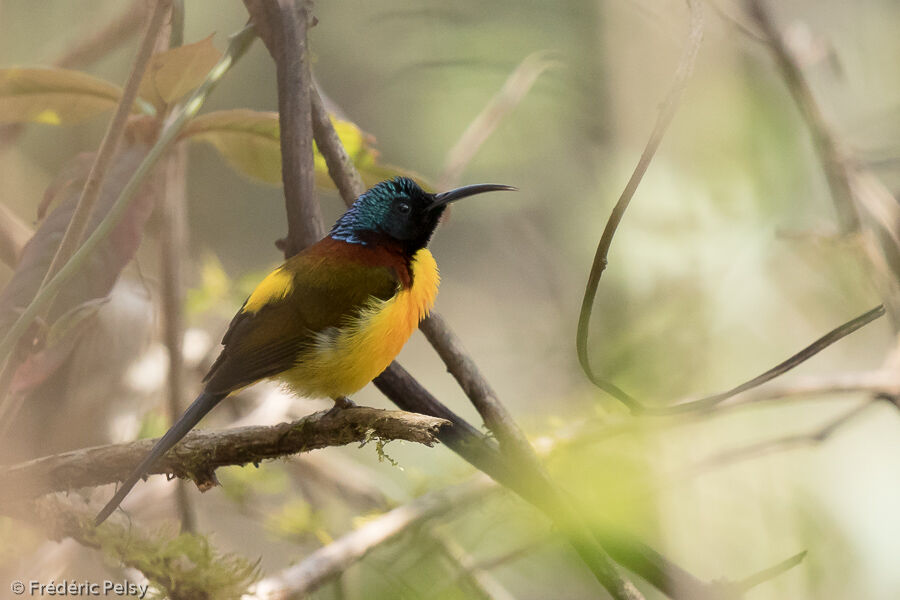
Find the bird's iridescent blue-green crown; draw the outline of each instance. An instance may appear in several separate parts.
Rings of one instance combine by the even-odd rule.
[[[360,196],[337,222],[330,232],[331,238],[348,243],[366,245],[385,245],[397,247],[409,257],[427,245],[448,204],[462,198],[491,191],[514,190],[511,186],[496,184],[478,184],[465,186],[437,194],[428,193],[407,177],[398,177],[391,180],[381,182]]]
[[[366,232],[383,233],[389,235],[396,229],[398,217],[405,218],[411,211],[411,207],[417,205],[423,209],[432,202],[433,196],[425,191],[411,179],[404,177],[397,177],[393,179],[380,182],[358,197],[347,211],[335,224],[329,234],[332,238],[350,243],[368,245]]]

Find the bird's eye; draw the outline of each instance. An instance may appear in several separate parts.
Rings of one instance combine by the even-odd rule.
[[[403,214],[407,214],[409,213],[411,209],[409,204],[405,202],[401,202],[397,204],[396,209],[399,213]]]

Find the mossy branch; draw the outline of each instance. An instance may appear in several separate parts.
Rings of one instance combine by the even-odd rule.
[[[190,433],[150,469],[153,474],[165,473],[194,480],[202,491],[216,485],[215,470],[223,466],[248,464],[331,446],[337,446],[374,439],[389,440],[405,440],[431,446],[437,441],[437,432],[449,422],[442,419],[414,413],[359,407],[354,407],[336,411],[321,411],[294,421],[271,426],[246,426],[223,431],[196,430]],[[4,483],[0,492],[0,510],[44,494],[116,482],[125,479],[155,444],[156,440],[146,440],[81,449],[0,468],[0,478]]]

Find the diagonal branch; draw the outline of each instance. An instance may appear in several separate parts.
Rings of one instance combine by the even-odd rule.
[[[221,431],[196,430],[190,433],[152,468],[151,473],[163,473],[193,479],[203,491],[216,484],[214,469],[230,465],[242,465],[322,448],[372,440],[404,440],[432,446],[437,440],[437,434],[447,421],[419,414],[362,407],[354,407],[335,412],[321,411],[292,422],[269,426],[247,426]],[[133,442],[81,449],[0,468],[0,478],[4,483],[0,495],[0,507],[49,493],[122,481],[150,450],[156,440],[146,439]]]
[[[729,390],[699,399],[661,408],[644,408],[644,413],[650,415],[668,415],[707,410],[734,396],[761,385],[776,378],[806,361],[833,344],[885,314],[885,309],[883,305],[879,305],[832,330],[792,356],[761,374]]]
[[[305,597],[338,575],[363,558],[376,547],[394,540],[404,533],[420,525],[426,521],[483,498],[489,492],[496,489],[489,480],[479,479],[468,483],[428,493],[406,504],[392,510],[368,522],[364,525],[312,553],[299,563],[260,581],[251,591],[245,600],[285,600]]]

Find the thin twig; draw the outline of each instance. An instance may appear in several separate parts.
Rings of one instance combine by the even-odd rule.
[[[803,551],[773,566],[747,577],[734,585],[740,596],[761,584],[771,580],[777,577],[798,565],[805,559],[808,551]]]
[[[162,316],[163,336],[168,356],[167,393],[167,406],[170,423],[174,423],[183,412],[185,395],[185,373],[182,349],[184,334],[184,317],[183,312],[184,290],[182,261],[187,252],[187,238],[185,182],[187,156],[186,145],[181,144],[174,146],[165,166],[164,195],[162,199],[160,247]],[[182,525],[182,531],[194,530],[195,521],[188,497],[185,483],[180,481],[176,487],[176,502]]]
[[[193,430],[149,471],[154,474],[164,473],[194,480],[202,490],[216,484],[214,470],[222,466],[247,464],[327,447],[374,440],[404,440],[431,446],[437,441],[436,434],[447,421],[419,414],[362,407],[354,407],[339,411],[320,411],[294,421],[271,426],[248,426],[219,431]],[[0,468],[0,478],[4,483],[0,496],[0,505],[29,499],[43,494],[111,483],[125,479],[156,442],[152,438],[137,441],[76,450]]]
[[[557,61],[547,59],[548,53],[543,50],[528,55],[508,77],[500,91],[496,93],[469,125],[447,155],[442,173],[438,180],[438,189],[448,189],[456,186],[463,171],[483,144],[491,135],[506,115],[520,103],[542,73],[547,69],[562,64]]]
[[[174,113],[161,133],[159,138],[127,183],[109,212],[71,258],[35,297],[0,341],[0,360],[5,359],[13,346],[28,328],[43,308],[80,269],[94,250],[112,231],[124,215],[131,201],[141,187],[145,179],[168,149],[185,123],[199,112],[206,98],[223,76],[248,48],[255,36],[251,27],[247,27],[232,37],[228,50],[210,72],[203,84],[194,92],[180,109]]]
[[[589,276],[579,317],[576,341],[578,359],[585,374],[592,383],[616,398],[634,412],[638,412],[643,408],[634,398],[613,384],[595,374],[590,364],[587,345],[590,320],[600,278],[608,263],[607,257],[615,232],[651,161],[676,111],[694,65],[703,35],[703,14],[699,0],[687,0],[690,11],[690,28],[686,43],[678,65],[673,83],[661,108],[655,126],[634,170],[611,214],[600,239]]]
[[[315,195],[315,177],[312,145],[313,141],[310,101],[310,78],[307,31],[310,18],[306,0],[245,0],[245,4],[258,33],[275,62],[278,90],[280,137],[282,157],[282,175],[287,213],[288,233],[286,239],[281,241],[279,247],[287,258],[319,240],[324,234],[320,208]]]
[[[832,330],[792,356],[761,374],[729,390],[699,399],[661,408],[643,407],[643,413],[650,415],[667,415],[706,410],[734,396],[763,384],[776,378],[801,364],[848,335],[858,330],[867,324],[885,314],[885,309],[883,305],[879,305]]]
[[[183,308],[184,290],[182,261],[187,253],[186,173],[187,167],[187,147],[183,144],[176,144],[166,160],[162,176],[160,255],[163,338],[168,357],[167,390],[167,404],[169,423],[173,425],[182,413],[185,393],[183,352],[184,324]],[[168,35],[161,35],[158,46],[173,48],[182,46],[184,30],[184,0],[173,0]],[[196,521],[188,492],[188,482],[179,478],[175,486],[175,503],[180,519],[182,532],[195,531]]]

